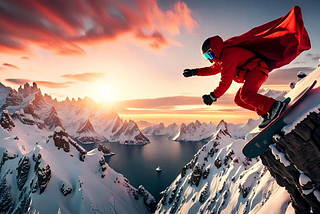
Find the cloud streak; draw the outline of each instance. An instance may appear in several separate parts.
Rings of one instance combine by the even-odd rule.
[[[0,50],[4,52],[12,51],[19,52],[29,52],[31,44],[39,46],[60,55],[82,55],[86,52],[81,48],[81,44],[95,43],[101,41],[111,40],[128,33],[132,35],[137,39],[145,41],[153,48],[159,48],[168,45],[168,39],[164,34],[176,35],[180,33],[180,29],[184,28],[191,33],[196,26],[197,28],[197,22],[191,17],[192,12],[184,2],[175,2],[167,11],[160,8],[156,0],[123,0],[119,1],[99,0],[71,0],[67,1],[61,0],[50,1],[36,0],[27,2],[23,0],[16,0],[14,1],[0,1]]]
[[[235,105],[233,102],[233,94],[228,93],[222,98],[220,98],[218,102],[213,104],[213,106],[209,107],[204,104],[201,97],[181,96],[163,97],[159,98],[147,99],[142,99],[130,100],[114,102],[114,108],[118,111],[122,113],[149,113],[147,114],[156,113],[169,113],[167,112],[183,114],[199,112],[207,112],[205,113],[216,111],[233,111],[232,106],[234,109]],[[217,105],[225,109],[217,109],[216,107]],[[229,110],[228,106],[232,107]],[[187,106],[187,108],[184,107]]]
[[[12,64],[7,63],[3,63],[3,67],[4,66],[8,68],[11,68],[19,70],[20,69],[16,66]]]
[[[93,82],[99,79],[104,77],[104,73],[83,73],[81,74],[68,74],[60,76],[71,80],[86,82]]]
[[[34,81],[26,79],[6,79],[6,81],[16,85],[25,85],[23,84],[28,83],[35,82],[38,86],[42,86],[44,87],[57,89],[62,88],[66,88],[71,86],[69,85],[74,83],[72,82],[67,82],[59,83],[47,81]]]

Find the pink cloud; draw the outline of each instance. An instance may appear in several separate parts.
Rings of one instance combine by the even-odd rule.
[[[62,75],[62,77],[67,78],[73,80],[85,82],[93,82],[99,79],[104,77],[104,74],[102,73],[84,73],[80,74],[70,74]]]
[[[30,52],[30,45],[34,44],[60,55],[82,55],[86,53],[81,47],[82,44],[87,44],[114,39],[122,35],[129,33],[135,36],[135,38],[147,42],[153,48],[160,48],[167,45],[173,39],[165,37],[165,33],[175,35],[180,33],[180,29],[185,28],[190,34],[197,25],[196,21],[192,17],[192,12],[184,2],[177,2],[172,4],[169,10],[165,10],[161,9],[156,0],[133,0],[128,3],[123,1],[95,0],[85,0],[81,1],[73,0],[66,1],[62,0],[48,1],[36,0],[27,2],[24,0],[17,0],[13,1],[1,1],[0,6],[0,38],[6,38],[0,40],[0,51],[6,52],[11,51],[15,51]]]

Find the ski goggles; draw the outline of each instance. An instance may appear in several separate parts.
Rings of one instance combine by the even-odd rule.
[[[212,51],[210,47],[206,52],[201,55],[206,59],[204,60],[214,60],[216,56],[215,55]]]

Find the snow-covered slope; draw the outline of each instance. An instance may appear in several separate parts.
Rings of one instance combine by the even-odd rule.
[[[288,214],[299,213],[319,213],[320,196],[319,192],[318,165],[320,158],[319,142],[320,118],[320,67],[306,78],[297,83],[295,90],[299,90],[308,86],[314,80],[318,80],[318,83],[305,99],[296,106],[286,117],[288,124],[282,130],[284,137],[276,136],[277,143],[270,146],[270,150],[263,154],[260,158],[248,159],[241,152],[243,147],[247,142],[245,137],[262,119],[250,120],[245,124],[239,125],[227,124],[223,121],[219,124],[212,140],[202,147],[190,162],[184,166],[181,172],[168,188],[162,192],[163,196],[157,207],[156,213],[253,213],[284,213]],[[284,95],[265,90],[267,95],[282,99]],[[286,186],[291,196],[284,187],[278,185]],[[261,159],[265,162],[263,166]],[[285,96],[290,96],[290,92]]]
[[[54,100],[48,95],[42,95],[40,90],[34,82],[31,87],[27,82],[24,86],[19,88],[18,92],[15,90],[0,84],[0,110],[7,110],[14,120],[18,120],[27,125],[36,126],[42,130],[53,130],[58,126],[65,128],[72,137],[77,140],[85,143],[106,141],[117,142],[124,144],[138,145],[149,143],[149,140],[143,135],[134,121],[123,121],[113,109],[107,109],[102,105],[97,104],[92,100],[88,98],[75,100],[71,100],[67,99],[61,102]]]
[[[35,126],[25,125],[19,121],[15,121],[14,127],[8,131],[0,127],[0,198],[0,213],[42,213],[46,214],[59,213],[150,213],[148,206],[152,207],[155,202],[153,198],[142,186],[137,189],[130,185],[129,181],[122,175],[116,172],[105,163],[103,153],[97,149],[87,152],[73,140],[68,135],[62,128],[56,127],[54,132],[42,130]]]
[[[283,210],[292,209],[288,207],[289,196],[285,189],[278,186],[270,174],[258,159],[248,159],[243,155],[241,151],[246,142],[243,138],[242,132],[237,133],[234,129],[235,137],[229,132],[229,126],[223,121],[221,121],[214,135],[213,139],[200,150],[189,163],[184,166],[181,173],[163,193],[163,197],[159,203],[156,213],[249,213],[249,211],[253,213],[270,208],[278,210]],[[250,120],[248,124],[244,125],[247,129],[253,128],[255,124]]]

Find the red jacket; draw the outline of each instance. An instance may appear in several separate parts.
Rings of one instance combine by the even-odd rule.
[[[221,97],[227,90],[230,86],[233,80],[239,83],[243,83],[244,82],[247,70],[252,70],[258,66],[258,61],[264,67],[263,72],[268,76],[268,70],[267,65],[258,58],[253,60],[248,63],[246,63],[256,55],[252,52],[243,48],[237,47],[228,47],[222,51],[220,58],[220,62],[216,62],[210,67],[200,68],[198,71],[198,76],[206,76],[213,75],[217,74],[221,72],[221,78],[218,87],[213,91],[216,97]],[[242,65],[247,64],[244,66]]]
[[[236,67],[246,64],[250,58],[257,56],[263,60],[261,65],[266,74],[276,68],[279,68],[289,63],[297,57],[302,51],[310,49],[311,46],[309,38],[302,19],[301,8],[295,5],[289,13],[282,17],[252,29],[246,33],[229,39],[224,42],[219,36],[210,37],[210,45],[213,52],[217,57],[215,64],[210,67],[205,68],[201,68],[197,71],[199,76],[215,75],[221,72],[221,79],[219,85],[214,91],[215,97],[221,97],[227,90],[230,86],[233,79],[237,82],[243,82],[245,78],[245,70],[251,70],[257,66],[259,59],[254,60],[244,66],[243,71]]]

